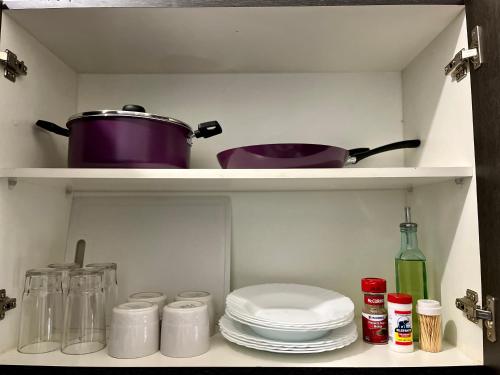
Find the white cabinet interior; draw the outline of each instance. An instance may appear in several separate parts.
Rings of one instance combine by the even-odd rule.
[[[2,132],[0,154],[0,259],[5,268],[0,274],[0,286],[20,299],[25,270],[70,257],[71,215],[77,215],[78,205],[70,204],[79,197],[95,202],[112,196],[157,198],[164,195],[229,196],[232,208],[231,288],[271,281],[308,283],[335,289],[351,297],[360,312],[360,277],[379,276],[387,278],[390,289],[394,289],[393,258],[399,246],[398,226],[404,205],[412,204],[423,250],[429,258],[430,296],[443,300],[446,350],[436,356],[420,352],[401,356],[359,342],[340,351],[314,356],[278,356],[237,348],[216,337],[209,353],[196,359],[177,361],[154,356],[136,361],[119,361],[108,358],[105,352],[83,357],[54,353],[37,357],[15,353],[20,308],[10,312],[0,324],[0,363],[27,364],[127,366],[216,365],[426,366],[482,364],[482,329],[466,320],[453,304],[469,288],[480,291],[480,275],[470,89],[468,78],[458,84],[443,75],[443,65],[467,42],[463,6],[372,6],[319,8],[166,9],[14,11],[4,13],[0,49],[12,49],[28,65],[29,73],[14,84],[0,78],[0,125]],[[217,118],[225,128],[222,136],[194,144],[191,164],[195,170],[65,170],[65,140],[32,127],[37,118],[63,123],[73,113],[83,110],[120,107],[128,102],[144,105],[150,112],[177,117],[192,124]],[[226,148],[253,143],[292,142],[324,143],[346,147],[373,147],[405,138],[422,138],[422,146],[417,150],[389,153],[363,161],[356,167],[337,170],[236,171],[218,169],[214,154]],[[104,225],[97,216],[89,231]],[[157,262],[168,262],[167,255],[157,254]],[[123,273],[118,275],[123,280],[137,276]]]

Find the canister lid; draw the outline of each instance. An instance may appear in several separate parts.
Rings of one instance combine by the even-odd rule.
[[[361,287],[363,292],[380,293],[385,293],[386,291],[386,280],[382,278],[363,278],[361,281]]]
[[[426,299],[420,299],[422,300],[418,300],[416,308],[418,314],[425,315],[430,315],[434,316],[441,315],[442,308],[439,301]]]
[[[411,304],[412,302],[412,296],[408,294],[398,293],[389,293],[388,296],[388,302],[402,304]]]

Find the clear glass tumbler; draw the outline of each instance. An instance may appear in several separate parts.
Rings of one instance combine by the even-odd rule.
[[[106,320],[107,336],[109,339],[113,309],[117,304],[118,287],[117,276],[117,263],[92,263],[85,266],[89,268],[101,270],[104,272],[103,279],[103,284],[105,300],[105,312]]]
[[[68,354],[85,354],[95,352],[104,348],[106,344],[105,301],[103,285],[103,277],[104,273],[103,270],[82,268],[70,271],[69,276],[69,291],[67,297],[64,319],[64,328],[62,342],[62,352]]]
[[[54,269],[49,268],[29,269],[26,273],[24,291],[22,301],[21,317],[18,347],[18,352],[31,354],[40,353],[45,353],[61,349],[63,310],[62,276],[60,272]]]
[[[62,278],[63,301],[63,309],[66,303],[66,298],[69,288],[69,272],[72,270],[80,268],[78,264],[74,263],[52,263],[54,264],[49,264],[47,267],[55,269],[61,272]]]

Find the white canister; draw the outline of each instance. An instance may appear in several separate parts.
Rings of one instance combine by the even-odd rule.
[[[215,334],[215,312],[214,303],[212,295],[208,292],[202,291],[186,291],[178,294],[175,298],[176,301],[197,301],[205,303],[207,306],[209,319],[210,333],[211,336]]]
[[[206,304],[198,301],[177,301],[169,304],[164,307],[161,333],[161,353],[166,356],[173,357],[192,357],[200,355],[208,351],[209,347],[209,332],[208,309]]]
[[[161,321],[163,309],[167,302],[167,297],[164,293],[160,292],[140,292],[132,294],[128,297],[128,301],[131,302],[143,301],[152,303],[158,305],[159,318]]]
[[[412,296],[407,294],[397,293],[388,293],[388,314],[389,346],[391,350],[404,353],[413,352],[414,348],[413,343],[413,333],[412,310]]]
[[[420,328],[420,335],[419,340],[421,349],[428,352],[436,353],[441,351],[442,343],[442,335],[441,318],[442,308],[439,301],[425,299],[417,300],[417,304],[416,308],[418,316]]]
[[[118,358],[138,358],[150,355],[158,351],[159,345],[159,329],[158,306],[149,302],[137,301],[122,304],[113,308],[110,338],[108,345],[108,354],[113,357]]]

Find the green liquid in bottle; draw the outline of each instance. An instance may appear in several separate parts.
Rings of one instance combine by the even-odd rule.
[[[413,301],[412,319],[413,321],[413,333],[414,341],[418,341],[419,335],[419,330],[418,317],[416,311],[416,304],[419,299],[427,299],[427,288],[426,265],[424,260],[408,260],[396,259],[395,263],[396,271],[396,288],[398,292],[412,295]]]
[[[412,313],[413,327],[413,333],[414,341],[419,341],[419,330],[418,317],[416,311],[416,306],[418,299],[428,299],[426,264],[426,257],[418,247],[417,234],[417,224],[411,222],[409,208],[406,209],[407,222],[400,225],[401,237],[401,248],[395,260],[396,286],[397,293],[403,293],[411,295],[413,307]]]

